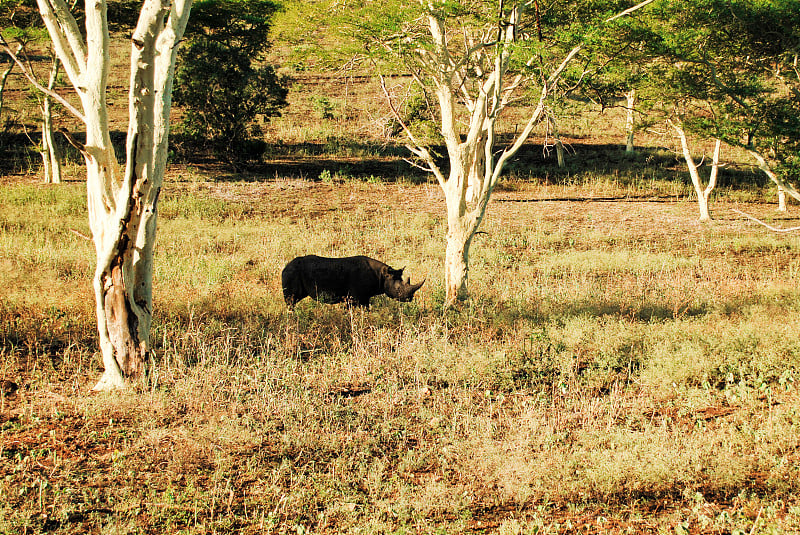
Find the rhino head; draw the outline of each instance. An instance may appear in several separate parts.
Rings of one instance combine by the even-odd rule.
[[[387,267],[384,283],[384,290],[387,295],[402,302],[407,302],[411,301],[415,292],[424,284],[425,280],[417,284],[411,284],[410,277],[403,278],[403,274],[404,268],[398,269]]]

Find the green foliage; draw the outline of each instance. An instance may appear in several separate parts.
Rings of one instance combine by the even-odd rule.
[[[186,38],[194,42],[215,42],[229,49],[237,49],[247,58],[257,58],[265,51],[273,18],[281,9],[280,4],[271,0],[201,0],[193,3],[191,18],[186,30]]]
[[[442,143],[442,137],[439,130],[440,118],[440,113],[433,97],[424,91],[418,84],[414,84],[411,89],[411,93],[405,100],[399,111],[403,122],[411,129],[417,139],[424,140],[429,143]],[[400,133],[402,128],[399,123],[395,120],[391,134],[396,135]]]
[[[28,46],[34,43],[38,44],[49,42],[48,34],[43,25],[34,0],[0,0],[0,34],[2,38],[8,41],[12,49],[18,43]],[[7,56],[3,52],[2,57]]]
[[[442,117],[463,134],[472,122],[473,102],[481,98],[497,65],[501,65],[501,76],[510,80],[519,75],[516,86],[538,86],[564,58],[566,53],[577,44],[597,21],[598,14],[612,9],[614,3],[602,0],[589,3],[562,1],[540,6],[540,2],[511,5],[501,1],[477,2],[466,0],[448,0],[425,3],[416,2],[361,0],[344,6],[335,2],[319,3],[318,17],[325,21],[324,26],[338,32],[346,46],[340,58],[354,64],[359,60],[372,67],[372,72],[404,72],[414,74],[413,89],[410,97],[393,87],[393,101],[402,120],[418,144],[429,145],[442,143]],[[504,32],[511,15],[518,7],[520,17],[514,39],[498,45],[498,32]],[[491,113],[493,121],[502,115],[511,93],[505,93]],[[453,92],[452,109],[444,114],[439,108],[448,104],[435,95],[439,92]],[[393,124],[390,133],[395,135],[402,131],[400,124]],[[440,28],[445,35],[439,43],[436,28]]]
[[[280,109],[286,106],[287,80],[278,74],[273,66],[260,63],[260,56],[266,46],[270,20],[278,8],[276,3],[268,1],[245,2],[237,0],[207,0],[195,4],[187,32],[189,43],[182,51],[180,67],[176,71],[174,98],[177,105],[186,107],[182,124],[185,133],[196,141],[209,145],[222,157],[232,162],[259,156],[264,144],[252,140],[261,133],[257,122],[280,114]]]
[[[335,117],[337,105],[327,96],[325,95],[313,95],[311,98],[311,104],[318,119],[332,119]]]
[[[703,0],[691,3],[663,0],[646,10],[647,16],[621,19],[611,27],[598,47],[609,60],[599,77],[606,92],[619,91],[619,84],[642,88],[666,115],[680,120],[687,129],[703,137],[721,139],[731,145],[749,148],[770,156],[779,169],[789,175],[797,175],[797,154],[800,147],[800,122],[796,109],[800,109],[800,77],[795,62],[800,40],[800,0],[769,2],[758,0]]]

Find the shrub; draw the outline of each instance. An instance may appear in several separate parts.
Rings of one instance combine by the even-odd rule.
[[[206,0],[196,3],[187,33],[190,44],[181,51],[182,60],[176,72],[174,99],[176,104],[185,108],[182,126],[185,133],[194,141],[211,147],[217,155],[231,162],[252,159],[260,155],[265,145],[250,141],[261,134],[257,120],[280,115],[280,109],[286,106],[287,79],[277,74],[273,66],[258,63],[259,57],[266,47],[266,35],[277,6],[269,1],[244,2],[236,0]]]

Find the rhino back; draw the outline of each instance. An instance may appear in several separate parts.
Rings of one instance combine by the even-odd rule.
[[[293,272],[299,275],[302,287],[308,295],[315,296],[322,294],[327,294],[331,297],[340,298],[347,296],[359,298],[369,297],[381,293],[380,276],[373,259],[363,256],[340,258],[329,258],[312,255],[296,258],[297,264]]]

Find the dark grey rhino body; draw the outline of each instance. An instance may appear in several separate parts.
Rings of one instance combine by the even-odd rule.
[[[402,279],[403,269],[394,269],[382,262],[365,256],[357,256],[341,258],[329,258],[311,255],[294,258],[286,265],[282,273],[282,283],[284,300],[290,307],[307,296],[324,303],[335,303],[346,301],[361,306],[369,306],[370,297],[385,294],[400,301],[411,301],[415,292],[421,287],[424,282],[414,285]]]

